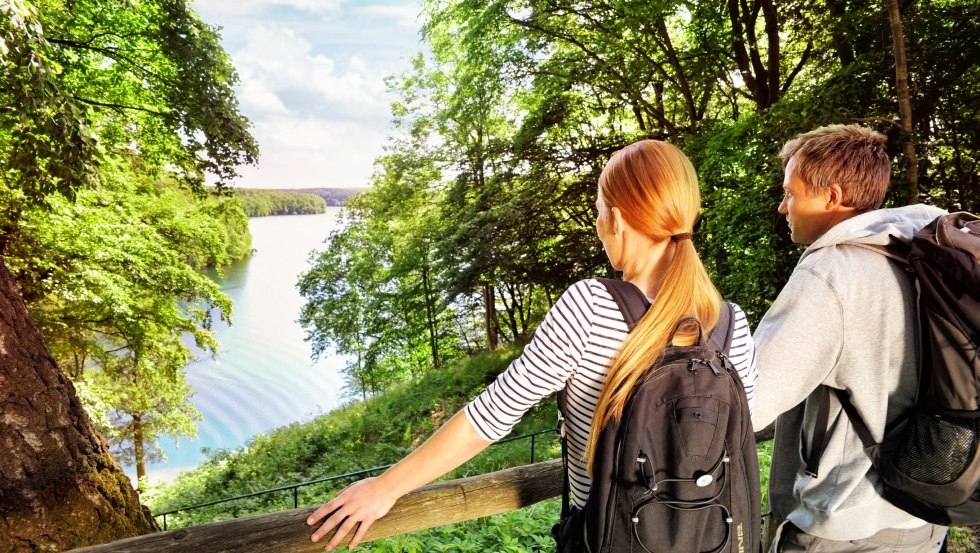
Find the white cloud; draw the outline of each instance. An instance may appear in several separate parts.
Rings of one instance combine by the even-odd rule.
[[[299,152],[308,151],[320,152],[334,144],[334,135],[331,131],[329,122],[315,120],[311,118],[301,119],[293,117],[279,117],[256,124],[255,132],[264,139],[263,143],[273,148]]]
[[[230,18],[260,15],[268,11],[270,7],[283,6],[306,12],[327,16],[336,16],[341,10],[345,0],[237,0],[233,1],[223,0],[193,0],[193,7],[198,13],[225,19]]]
[[[386,5],[374,4],[358,8],[364,13],[369,16],[373,17],[393,20],[398,26],[413,29],[417,28],[419,24],[418,19],[418,8],[414,5]]]
[[[236,93],[243,111],[254,115],[261,116],[267,114],[280,115],[289,113],[289,110],[278,96],[266,86],[263,81],[255,79],[248,79],[242,81]]]
[[[389,99],[384,77],[408,69],[408,60],[418,48],[418,4],[412,0],[195,0],[195,8],[208,24],[221,26],[222,43],[230,55],[241,80],[236,90],[243,114],[253,122],[253,133],[262,152],[258,168],[243,167],[237,185],[249,187],[290,188],[317,186],[368,186],[374,160],[382,154],[387,135],[391,134]]]
[[[323,54],[314,53],[313,44],[289,28],[263,23],[248,30],[245,47],[234,57],[243,83],[251,83],[261,107],[268,106],[269,94],[276,95],[282,102],[285,95],[300,107],[318,112],[343,114],[348,117],[355,115],[370,117],[380,110],[386,117],[388,106],[382,73],[370,67],[361,56],[355,55],[339,63]]]
[[[344,0],[270,0],[271,4],[286,6],[296,9],[322,15],[336,15],[340,10]]]
[[[303,120],[286,117],[256,125],[255,134],[262,147],[262,160],[259,167],[242,167],[239,185],[246,187],[267,188],[283,188],[368,186],[374,160],[381,154],[386,132],[355,122],[342,122],[319,120]]]

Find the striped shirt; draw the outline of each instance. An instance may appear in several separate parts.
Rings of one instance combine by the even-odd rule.
[[[583,458],[596,405],[609,368],[628,332],[626,324],[614,300],[605,287],[598,280],[588,279],[572,285],[549,312],[523,353],[484,391],[465,407],[465,413],[478,434],[488,441],[496,441],[507,435],[525,413],[543,399],[562,389],[567,393],[565,418],[571,498],[574,505],[582,508],[587,498],[591,484]],[[743,383],[751,406],[757,374],[755,365],[754,348],[745,314],[735,305],[735,327],[729,355]]]

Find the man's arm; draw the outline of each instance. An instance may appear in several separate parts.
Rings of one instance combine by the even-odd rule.
[[[754,335],[759,378],[756,386],[752,417],[754,428],[761,429],[773,422],[777,416],[799,404],[831,374],[839,362],[843,341],[843,310],[840,296],[825,278],[806,267],[798,267],[758,326]]]

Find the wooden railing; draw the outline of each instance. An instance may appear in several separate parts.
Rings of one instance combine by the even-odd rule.
[[[560,458],[548,461],[516,467],[482,475],[435,483],[416,490],[399,499],[388,514],[374,523],[366,534],[364,542],[516,510],[562,494],[563,468]],[[314,506],[273,513],[217,522],[119,540],[111,543],[72,550],[72,553],[240,553],[310,553],[322,550],[329,537],[325,537],[315,544],[309,540],[314,528],[306,525],[306,518],[319,506]],[[773,436],[773,425],[755,434],[756,442],[771,440]]]
[[[410,493],[398,500],[389,513],[374,523],[366,534],[365,541],[403,534],[520,509],[546,499],[559,496],[562,492],[563,471],[560,458],[548,461],[507,469],[492,473],[461,479],[435,483]],[[329,536],[313,544],[310,537],[314,529],[306,524],[306,518],[319,506],[315,506],[206,524],[130,538],[106,544],[76,549],[72,553],[186,553],[253,553],[258,551],[272,553],[303,553],[321,551]]]
[[[203,508],[232,503],[245,499],[267,496],[288,491],[292,496],[293,508],[299,508],[299,489],[310,486],[327,483],[347,483],[385,470],[392,465],[383,465],[371,468],[278,487],[197,504],[187,505],[177,508],[154,513],[158,523],[162,522],[162,530],[168,530],[168,516],[180,513],[186,513]],[[530,440],[529,457],[529,464],[535,463],[537,437],[545,435],[557,440],[559,434],[552,428],[517,436],[508,437],[493,443],[490,447],[495,447],[508,443],[525,440]]]

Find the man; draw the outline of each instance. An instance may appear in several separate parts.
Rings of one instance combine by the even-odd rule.
[[[784,168],[784,196],[778,211],[787,218],[793,242],[809,245],[787,283],[758,326],[755,338],[759,376],[752,418],[758,430],[777,420],[769,488],[770,509],[775,520],[782,520],[770,552],[896,551],[922,553],[940,550],[946,528],[932,526],[890,504],[877,493],[879,478],[834,393],[829,395],[830,412],[818,475],[808,475],[805,469],[813,443],[817,410],[826,387],[845,389],[876,440],[882,440],[885,428],[913,404],[916,391],[913,288],[899,264],[863,246],[888,244],[891,239],[905,240],[944,211],[924,205],[879,210],[889,183],[891,166],[883,135],[856,125],[830,125],[799,136],[785,144],[779,156]]]

